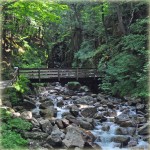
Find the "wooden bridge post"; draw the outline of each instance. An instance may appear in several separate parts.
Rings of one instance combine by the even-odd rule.
[[[60,70],[58,68],[58,81],[60,81]]]
[[[41,82],[40,73],[40,68],[38,68],[38,72],[39,84]]]
[[[76,68],[76,80],[78,80],[78,68]]]

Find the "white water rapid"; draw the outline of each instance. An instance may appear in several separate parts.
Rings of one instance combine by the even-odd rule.
[[[91,132],[96,138],[95,143],[101,147],[102,149],[103,150],[134,150],[131,148],[127,148],[129,147],[124,148],[120,148],[123,146],[116,142],[112,142],[112,139],[115,135],[116,137],[116,129],[120,126],[116,124],[115,125],[114,120],[113,122],[114,117],[121,115],[119,114],[122,114],[122,110],[121,111],[119,107],[117,111],[116,109],[116,116],[111,117],[109,116],[104,116],[108,119],[106,121],[102,122],[99,121],[101,120],[96,120],[95,118],[95,125],[94,130],[91,130]],[[72,105],[73,103],[73,101],[71,100],[64,100],[63,97],[55,94],[49,94],[48,98],[53,101],[54,107],[55,108],[57,109],[57,114],[56,119],[60,119],[63,118],[63,113],[69,113],[69,105]],[[137,150],[148,150],[149,144],[138,137],[137,138],[137,143],[138,143],[136,147],[138,148]],[[38,116],[40,111],[39,107],[41,103],[39,102],[39,98],[37,98],[36,107],[33,111],[34,112],[36,112]],[[128,114],[132,116],[137,114],[134,108],[130,107],[128,107]],[[59,102],[62,101],[63,103],[63,105],[61,106],[59,105],[58,107],[58,102]],[[106,126],[106,129],[103,129],[104,126]],[[128,136],[130,136],[129,134]],[[136,136],[138,136],[137,134]],[[79,113],[80,115],[80,112]],[[107,128],[108,127],[110,128]],[[143,148],[144,146],[144,149]]]

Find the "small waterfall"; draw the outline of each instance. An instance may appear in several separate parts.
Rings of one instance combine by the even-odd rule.
[[[54,108],[58,109],[57,110],[57,117],[55,118],[60,119],[62,118],[62,114],[66,112],[70,112],[68,111],[70,110],[65,107],[68,106],[70,102],[66,103],[67,104],[63,103],[67,106],[59,107],[57,105],[58,101],[59,101],[63,100],[61,96],[52,95],[49,97],[53,100]]]
[[[35,103],[36,107],[36,108],[31,111],[37,115],[40,115],[40,111],[39,107],[41,103],[39,101],[39,97],[37,97],[36,100],[36,105]]]
[[[99,145],[102,149],[103,150],[132,150],[132,146],[131,148],[127,147],[129,148],[119,148],[119,145],[116,144],[118,143],[112,142],[113,135],[114,137],[116,134],[116,129],[120,126],[111,121],[110,123],[110,118],[114,118],[115,117],[110,117],[106,116],[107,120],[106,122],[101,123],[97,121],[95,122],[96,126],[95,124],[95,129],[91,131],[95,137],[97,137],[95,141],[95,143]],[[137,138],[139,139],[138,141],[137,150],[143,149],[144,150],[148,150],[148,148],[150,145],[149,143],[142,140],[143,139]],[[129,116],[133,116],[133,117],[137,115],[135,109],[131,107],[130,107],[128,112],[127,112]],[[107,131],[101,130],[103,129],[101,128],[105,125],[107,125],[111,128]],[[122,111],[119,110],[121,109],[117,110],[116,111],[116,116],[120,116],[118,115],[122,114]],[[138,136],[138,133],[136,133],[136,136]]]
[[[110,150],[115,147],[113,147],[114,143],[112,142],[111,141],[112,138],[115,134],[115,132],[118,126],[119,125],[117,125],[112,122],[105,122],[104,124],[109,126],[110,127],[109,131],[103,131],[102,128],[102,123],[100,126],[100,122],[99,124],[98,122],[95,128],[92,132],[97,138],[95,142],[97,144],[101,146],[102,148],[102,149],[106,150]]]

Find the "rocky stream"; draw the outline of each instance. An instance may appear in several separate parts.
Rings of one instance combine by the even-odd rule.
[[[30,143],[29,145],[29,149],[42,149],[46,150],[51,149],[73,149],[77,150],[86,149],[109,150],[149,150],[149,137],[148,130],[149,126],[148,119],[148,105],[143,102],[141,98],[137,99],[126,97],[122,98],[124,99],[117,98],[99,93],[100,94],[94,94],[85,86],[80,86],[80,85],[72,87],[67,85],[63,86],[57,82],[49,84],[45,87],[39,87],[37,95],[31,95],[25,96],[24,101],[22,106],[15,106],[13,115],[17,117],[22,117],[29,121],[33,124],[32,130],[28,132],[24,132],[23,134],[25,138],[29,139]]]

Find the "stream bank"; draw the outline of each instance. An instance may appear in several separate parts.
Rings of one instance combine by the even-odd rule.
[[[84,149],[111,150],[116,150],[120,149],[127,150],[148,150],[149,144],[149,137],[148,130],[149,126],[148,119],[148,106],[143,103],[141,99],[132,99],[126,96],[125,99],[121,99],[102,94],[93,94],[86,86],[82,86],[79,84],[70,86],[68,85],[62,86],[59,82],[55,82],[47,85],[47,86],[38,88],[38,95],[29,95],[24,97],[24,101],[22,105],[13,107],[13,117],[21,117],[31,122],[33,126],[31,131],[26,132],[22,133],[24,137],[29,140],[29,149],[73,149],[77,150]]]

